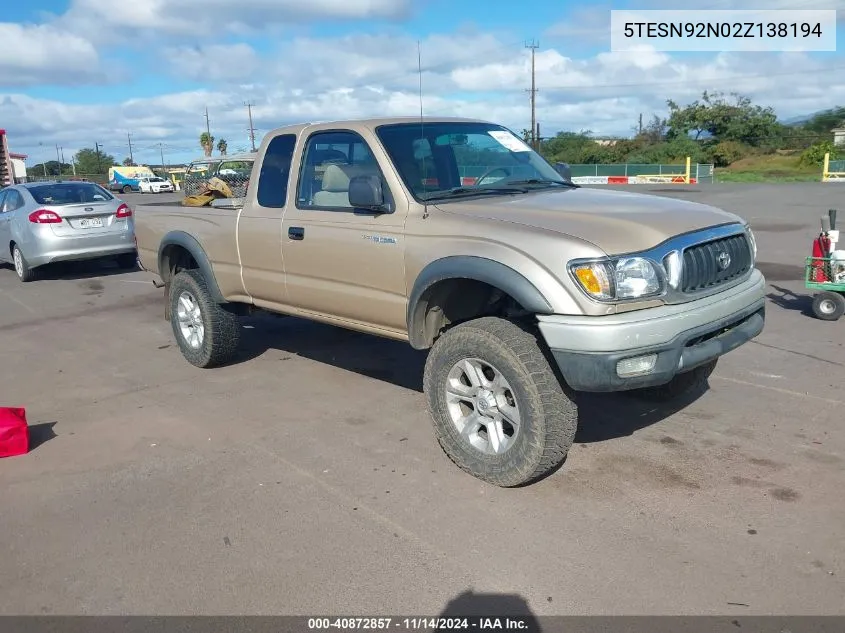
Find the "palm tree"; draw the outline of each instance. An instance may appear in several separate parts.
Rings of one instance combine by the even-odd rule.
[[[227,141],[224,139],[220,139],[217,144],[217,148],[220,154],[222,155],[226,155],[227,151]]]
[[[211,157],[214,145],[214,137],[206,132],[201,134],[199,140],[206,157]]]

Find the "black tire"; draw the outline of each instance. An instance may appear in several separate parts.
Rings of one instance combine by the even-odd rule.
[[[30,267],[21,249],[15,244],[12,248],[13,266],[18,277],[21,282],[26,283],[33,281],[36,277],[36,271]]]
[[[134,253],[124,253],[116,256],[116,262],[119,268],[129,270],[137,270],[137,255]]]
[[[130,193],[132,189],[131,188],[129,185],[124,185],[121,191],[125,194]]]
[[[460,469],[485,482],[502,487],[513,487],[531,483],[551,473],[563,463],[574,440],[578,421],[578,408],[547,358],[535,334],[507,320],[493,317],[484,317],[455,326],[440,337],[429,352],[424,369],[424,388],[437,440],[446,454]],[[487,454],[464,438],[451,417],[445,389],[453,366],[466,359],[476,359],[495,368],[510,386],[506,391],[515,402],[521,419],[518,432],[512,433],[510,447],[500,454]],[[499,416],[499,407],[487,409]]]
[[[709,387],[709,379],[717,365],[719,359],[714,359],[706,364],[697,367],[689,371],[675,376],[670,382],[659,386],[633,390],[631,395],[653,402],[669,402],[684,396],[690,397],[703,394]]]
[[[835,292],[827,291],[823,291],[814,296],[812,307],[813,314],[819,319],[829,321],[835,321],[842,317],[845,312],[845,296]]]
[[[203,275],[197,270],[183,270],[173,277],[170,286],[170,319],[174,335],[181,352],[187,361],[196,367],[207,368],[223,365],[228,362],[237,354],[241,332],[239,318],[212,299]],[[182,333],[179,316],[180,299],[185,292],[192,300],[193,305],[199,308],[199,320],[204,328],[199,347],[193,347]]]

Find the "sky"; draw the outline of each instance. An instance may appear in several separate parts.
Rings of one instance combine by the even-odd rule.
[[[639,120],[667,114],[666,99],[688,104],[706,91],[738,92],[774,109],[783,120],[845,104],[845,55],[841,52],[664,52],[647,47],[635,52],[611,51],[610,9],[676,9],[666,0],[598,0],[594,3],[557,0],[249,0],[30,0],[5,3],[0,24],[0,127],[6,130],[11,151],[28,154],[28,165],[56,158],[56,145],[68,163],[73,152],[96,144],[120,161],[129,155],[130,138],[137,163],[186,162],[202,154],[198,139],[205,128],[207,107],[212,135],[227,140],[229,153],[250,149],[247,103],[251,103],[257,137],[288,123],[393,115],[418,116],[421,106],[427,116],[468,116],[498,122],[518,132],[530,126],[531,41],[535,42],[536,109],[541,135],[588,130],[598,136],[629,136]],[[845,17],[845,0],[690,0],[685,9],[837,9],[839,21]]]

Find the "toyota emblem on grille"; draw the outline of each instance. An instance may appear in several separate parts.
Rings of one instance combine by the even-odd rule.
[[[726,252],[721,252],[717,257],[717,263],[721,271],[725,270],[729,267],[731,263],[731,259],[730,255]]]

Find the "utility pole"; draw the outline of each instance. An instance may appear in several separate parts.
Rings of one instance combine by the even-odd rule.
[[[159,145],[160,145],[160,149],[161,161],[162,168],[165,172],[166,174],[166,168],[164,160],[163,151],[163,143],[160,142]]]
[[[95,149],[97,160],[97,167],[98,173],[101,169],[100,154],[100,150],[98,142],[95,142]]]
[[[531,112],[531,132],[532,146],[536,151],[537,147],[537,134],[536,111],[536,93],[537,93],[535,77],[535,51],[540,45],[533,40],[525,46],[531,50],[531,89],[527,92],[530,92]]]
[[[250,138],[251,144],[252,152],[256,152],[255,141],[255,129],[253,123],[251,109],[254,104],[249,103],[251,102],[247,102],[244,104],[248,107],[249,127]]]
[[[131,138],[131,134],[127,133],[128,144],[129,148],[129,154],[130,164],[134,165],[134,160],[132,148]]]
[[[641,135],[643,131],[643,114],[641,113],[640,112],[639,117],[638,133]]]
[[[210,122],[209,118],[208,109],[206,106],[205,111],[205,116],[207,129],[207,133],[210,140],[211,137],[210,130]]]
[[[62,163],[60,157],[60,150],[58,145],[56,145],[57,158],[58,168],[58,173],[57,175],[61,176],[62,170]]]

